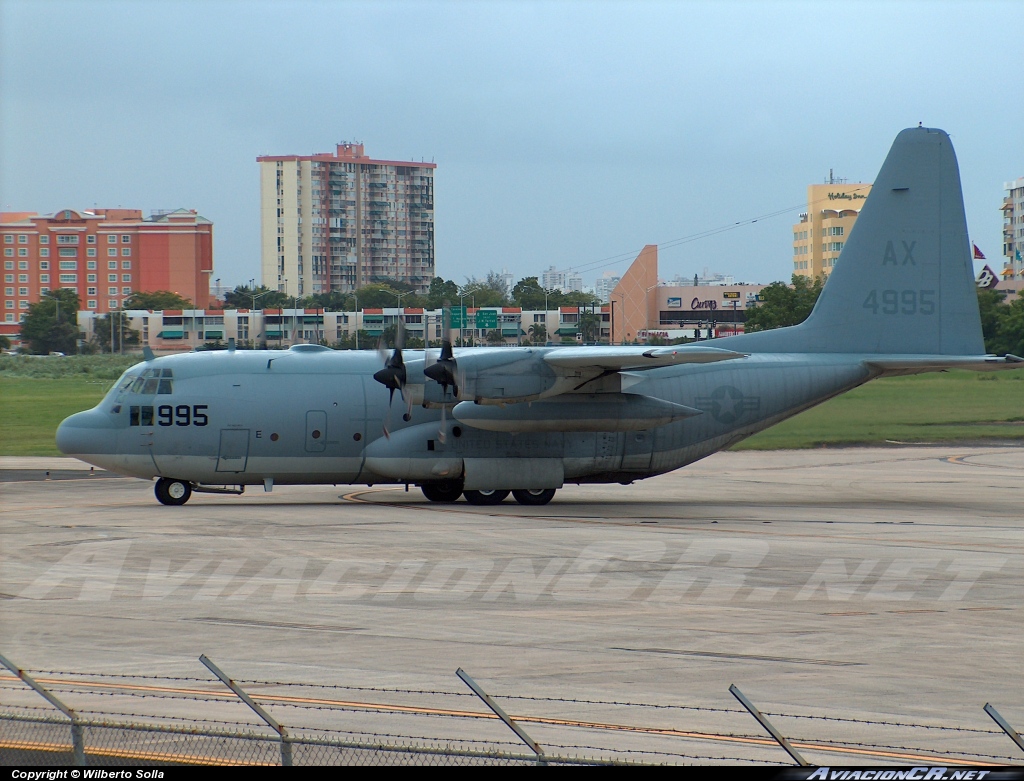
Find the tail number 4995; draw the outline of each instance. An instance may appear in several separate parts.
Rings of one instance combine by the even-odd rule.
[[[863,304],[863,308],[868,309],[874,314],[893,315],[933,315],[936,308],[936,290],[884,290],[880,291],[873,289],[868,294]]]
[[[208,405],[203,404],[191,405],[160,405],[157,410],[157,420],[159,425],[167,427],[172,425],[183,426],[208,426],[208,417],[206,413]]]

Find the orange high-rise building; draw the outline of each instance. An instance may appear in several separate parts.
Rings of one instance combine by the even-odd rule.
[[[191,300],[200,309],[209,303],[209,282],[213,269],[213,223],[189,209],[154,214],[145,220],[140,209],[97,209],[81,211],[66,209],[46,216],[30,212],[0,213],[0,244],[3,248],[4,279],[0,318],[0,333],[18,333],[18,324],[30,306],[48,291],[67,287],[77,292],[82,310],[104,313],[120,308],[124,299],[133,293],[168,290]]]

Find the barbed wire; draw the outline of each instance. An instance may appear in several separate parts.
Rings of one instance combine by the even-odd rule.
[[[881,744],[874,744],[852,741],[842,741],[823,739],[814,739],[791,736],[786,736],[789,741],[795,743],[810,743],[833,747],[837,749],[847,748],[845,747],[875,750],[895,750],[940,756],[955,757],[959,756],[1009,760],[1015,760],[1019,761],[1019,757],[1014,757],[957,750],[946,750],[922,747]]]
[[[793,714],[763,711],[763,715],[799,719],[811,719],[816,720],[889,726],[897,726],[914,728],[978,733],[999,735],[1003,734],[1002,731],[977,728],[935,725],[879,720],[874,720],[816,715]]]
[[[744,715],[748,713],[743,709],[720,707],[654,703],[625,700],[597,700],[582,698],[538,696],[500,692],[492,692],[491,696],[504,700],[513,700],[531,702],[548,702],[579,705],[592,705],[715,713],[732,713]],[[237,678],[236,682],[247,685],[349,691],[471,698],[476,696],[469,692],[441,689],[418,689],[412,688],[309,683]],[[1003,734],[997,730],[896,721],[829,716],[818,714],[805,714],[770,711],[764,711],[765,715],[784,718],[803,719],[923,729],[998,735]],[[144,680],[178,681],[213,684],[210,678],[140,674],[76,673],[64,671],[42,670],[27,670],[32,673],[51,675]],[[181,694],[186,699],[196,695],[190,692]],[[274,695],[262,694],[260,696],[272,697]],[[211,689],[211,694],[219,694]]]

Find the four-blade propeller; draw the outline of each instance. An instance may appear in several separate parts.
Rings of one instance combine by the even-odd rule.
[[[424,369],[424,374],[442,386],[444,392],[447,393],[448,387],[452,386],[454,397],[459,397],[459,387],[457,378],[458,366],[454,356],[451,342],[447,339],[442,342],[442,349],[438,360]]]

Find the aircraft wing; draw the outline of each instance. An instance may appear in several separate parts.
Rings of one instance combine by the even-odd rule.
[[[544,354],[544,362],[552,366],[567,369],[598,369],[609,371],[632,370],[693,363],[705,363],[746,358],[746,354],[724,349],[698,345],[678,345],[652,348],[638,347],[580,347],[557,348]]]

